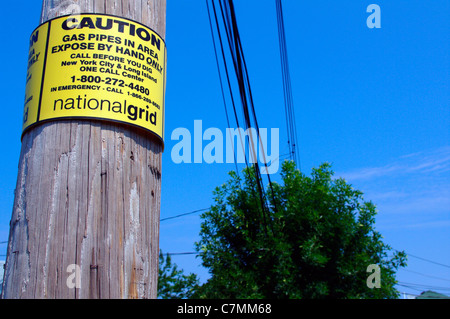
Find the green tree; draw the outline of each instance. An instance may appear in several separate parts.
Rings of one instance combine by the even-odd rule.
[[[196,291],[195,298],[324,298],[395,298],[399,295],[394,287],[397,268],[405,266],[406,258],[405,252],[397,252],[382,241],[382,236],[374,228],[376,208],[372,202],[364,201],[362,192],[354,189],[343,179],[334,179],[330,164],[324,164],[312,171],[311,177],[306,176],[296,169],[293,162],[285,161],[281,173],[282,185],[273,182],[265,193],[268,208],[264,214],[256,184],[256,179],[253,168],[245,169],[241,179],[232,171],[230,181],[214,190],[215,202],[211,209],[202,215],[203,221],[201,226],[200,239],[196,246],[204,266],[210,270],[211,278]],[[369,265],[378,265],[380,270],[381,288],[369,288],[367,282],[370,275],[367,271]]]
[[[185,275],[183,270],[179,270],[177,265],[172,263],[170,255],[168,253],[164,258],[164,254],[160,250],[159,259],[159,267],[158,290],[157,294],[159,299],[189,299],[198,288],[199,280],[195,274]]]

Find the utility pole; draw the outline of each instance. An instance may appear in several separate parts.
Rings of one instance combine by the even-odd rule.
[[[163,129],[166,51],[164,45],[166,0],[43,0],[41,26],[31,35],[29,70],[27,76],[27,97],[24,112],[24,127],[13,211],[11,221],[2,298],[93,298],[156,298],[158,273],[161,176],[161,158],[163,150]]]

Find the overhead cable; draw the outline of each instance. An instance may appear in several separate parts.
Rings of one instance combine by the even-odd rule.
[[[260,199],[262,215],[262,222],[267,227],[270,223],[268,219],[269,209],[266,195],[262,179],[261,167],[258,162],[257,155],[257,146],[254,141],[261,137],[253,137],[252,127],[259,133],[259,128],[248,71],[241,40],[233,0],[206,0],[207,7],[212,36],[214,40],[216,37],[218,41],[213,41],[215,48],[216,60],[219,64],[217,51],[221,52],[223,65],[229,91],[235,119],[238,128],[243,124],[248,133],[250,160],[248,159],[244,149],[245,161],[248,168],[251,161],[254,172],[256,181],[256,191]],[[267,174],[269,187],[272,187],[269,174]],[[245,148],[245,142],[240,135],[242,147]],[[238,111],[238,103],[236,96],[240,97],[240,107]],[[259,143],[259,147],[264,147],[263,143]],[[232,82],[232,74],[235,81]],[[264,151],[258,153],[264,155]],[[267,163],[264,158],[263,163]],[[221,49],[219,51],[216,46]],[[236,90],[238,94],[234,94]]]
[[[297,132],[296,121],[294,107],[290,72],[286,37],[284,21],[283,9],[281,0],[275,0],[276,4],[277,21],[279,40],[279,46],[281,62],[281,69],[283,84],[283,89],[285,105],[285,110],[287,134],[291,160],[295,162],[298,168],[301,170],[300,158],[298,149]]]

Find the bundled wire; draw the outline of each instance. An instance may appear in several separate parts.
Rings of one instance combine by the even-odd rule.
[[[222,78],[219,64],[218,50],[222,57],[223,67],[230,96],[234,117],[237,127],[241,127],[242,123],[249,134],[249,152],[252,159],[253,167],[255,174],[257,191],[259,195],[261,204],[263,224],[267,226],[269,209],[262,179],[261,168],[257,159],[257,147],[251,128],[255,129],[259,132],[259,127],[250,82],[248,71],[238,27],[237,22],[234,5],[232,0],[206,0],[214,48],[219,74],[227,119],[229,125],[229,120]],[[240,113],[238,110],[238,102],[235,97],[238,95],[240,99]],[[250,166],[244,149],[246,166]],[[235,85],[232,84],[232,74],[234,75]],[[267,175],[270,187],[271,187],[270,175]],[[244,147],[245,143],[240,136],[242,146]],[[259,143],[260,147],[264,147],[262,143]],[[235,93],[237,87],[238,94]],[[264,151],[259,153],[264,154]]]
[[[278,27],[279,45],[280,54],[284,96],[285,106],[286,123],[289,149],[290,159],[294,161],[299,169],[301,169],[300,158],[297,146],[298,146],[294,107],[292,90],[288,56],[284,20],[283,9],[281,0],[275,0],[276,2],[277,23]]]

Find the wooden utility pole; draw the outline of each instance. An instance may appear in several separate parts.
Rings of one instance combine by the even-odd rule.
[[[156,298],[158,270],[162,143],[160,139],[137,128],[119,123],[86,119],[66,119],[46,122],[34,126],[23,134],[14,204],[11,222],[2,298]],[[70,14],[77,10],[82,13],[98,13],[130,19],[146,25],[164,38],[165,34],[165,22],[166,0],[43,0],[41,23],[53,18]]]

